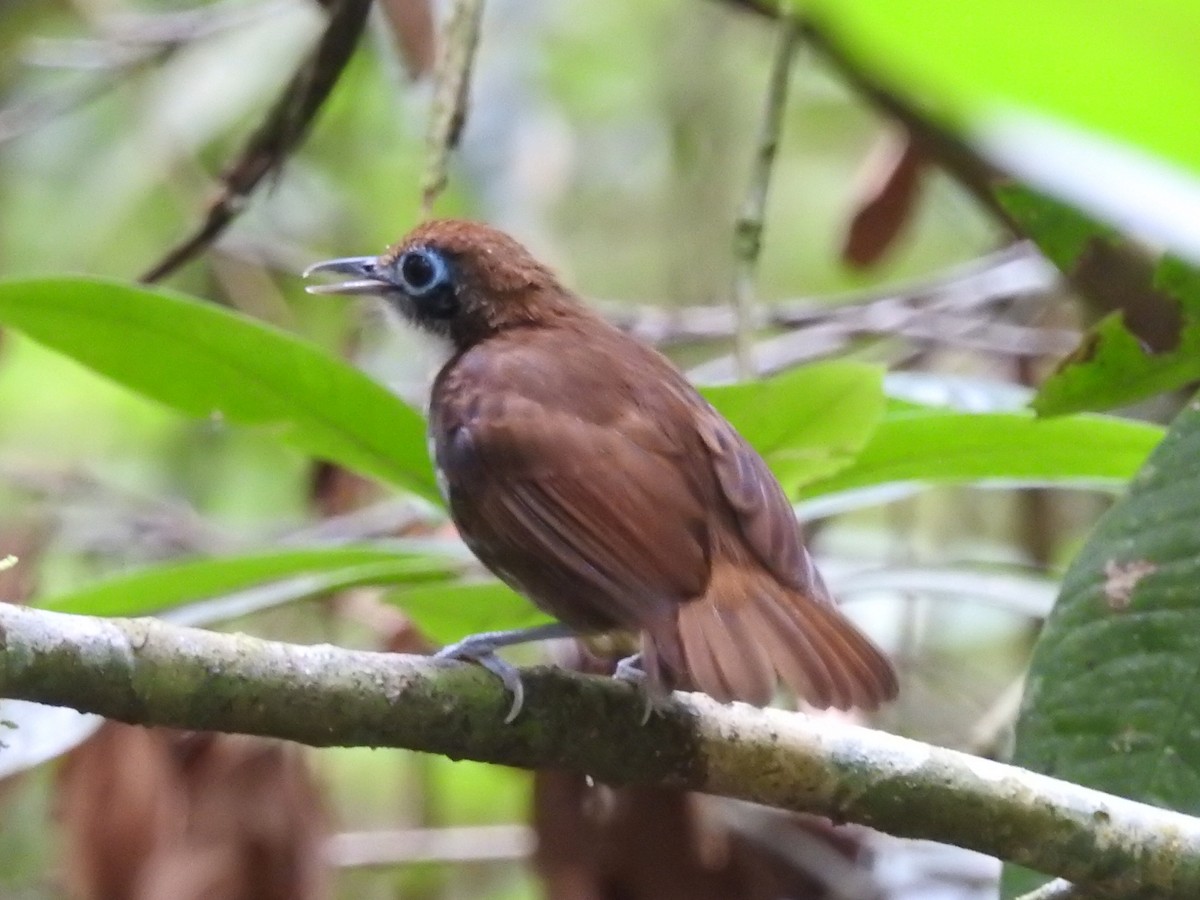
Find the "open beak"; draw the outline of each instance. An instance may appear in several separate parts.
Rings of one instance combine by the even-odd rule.
[[[322,295],[379,295],[393,286],[379,271],[377,264],[377,257],[349,257],[318,262],[308,267],[303,273],[304,279],[319,273],[330,273],[352,276],[349,280],[325,284],[306,285],[306,293]]]

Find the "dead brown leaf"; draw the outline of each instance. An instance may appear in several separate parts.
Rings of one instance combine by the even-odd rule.
[[[109,722],[66,758],[58,779],[57,814],[66,835],[65,874],[69,896],[83,900],[320,900],[330,896],[330,881],[323,853],[327,822],[317,788],[299,746],[259,738],[142,728]]]
[[[858,268],[865,268],[878,262],[895,241],[905,225],[913,216],[919,196],[924,157],[917,145],[906,131],[891,129],[882,133],[866,159],[859,174],[852,214],[842,246],[841,257],[846,264]]]
[[[409,77],[416,80],[428,75],[433,71],[437,56],[437,32],[430,0],[381,0],[380,8],[396,41],[402,59]]]

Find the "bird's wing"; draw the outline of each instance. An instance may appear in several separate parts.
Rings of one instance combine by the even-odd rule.
[[[719,485],[735,514],[744,542],[761,564],[779,581],[819,601],[828,601],[827,592],[803,543],[801,531],[791,504],[761,457],[711,406],[698,419],[700,435],[710,454]]]
[[[684,448],[674,445],[664,426],[635,407],[601,422],[583,418],[575,411],[513,390],[465,400],[457,422],[446,421],[437,444],[437,461],[449,485],[451,509],[468,543],[488,566],[554,615],[572,625],[646,627],[674,616],[676,604],[702,593],[708,580],[706,509],[695,485],[689,482],[680,458]]]
[[[713,562],[712,585],[704,599],[680,613],[680,633],[687,667],[701,689],[721,699],[740,698],[762,701],[771,682],[763,676],[772,669],[799,695],[818,706],[874,708],[897,693],[896,676],[888,658],[836,608],[804,545],[792,506],[762,459],[715,410],[699,418],[700,435],[709,449],[719,486],[734,512],[741,541],[762,568],[747,568],[727,559]],[[768,572],[776,584],[762,579]]]

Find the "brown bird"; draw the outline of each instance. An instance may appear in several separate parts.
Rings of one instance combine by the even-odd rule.
[[[559,622],[530,629],[473,635],[443,650],[441,656],[477,661],[499,676],[514,696],[509,720],[520,711],[523,695],[518,671],[494,655],[498,647],[546,637],[624,629],[641,633],[641,652],[618,666],[619,676],[645,681],[652,701],[675,687],[698,689],[721,701],[769,702],[779,679],[814,707],[874,708],[898,692],[890,660],[836,608],[805,547],[791,504],[759,455],[665,357],[603,321],[513,238],[480,223],[448,220],[422,224],[380,256],[339,259],[315,264],[305,274],[328,272],[354,276],[352,281],[308,288],[312,292],[378,295],[416,326],[448,340],[453,354],[434,379],[429,412],[431,451],[450,512],[466,544],[492,572]]]

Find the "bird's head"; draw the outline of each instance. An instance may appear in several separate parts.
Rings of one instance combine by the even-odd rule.
[[[376,295],[395,307],[403,316],[421,328],[450,339],[458,348],[465,348],[497,332],[514,327],[549,324],[560,317],[580,314],[581,305],[548,268],[536,260],[520,243],[504,233],[481,223],[457,220],[434,220],[420,225],[379,256],[341,258],[317,263],[305,270],[305,277],[324,272],[350,276],[350,280],[307,287],[310,294]]]

